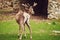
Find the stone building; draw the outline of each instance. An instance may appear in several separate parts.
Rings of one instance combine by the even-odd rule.
[[[52,19],[53,18],[58,19],[60,15],[60,2],[59,4],[60,0],[0,0],[0,10],[2,6],[2,9],[3,7],[3,6],[10,7],[11,6],[13,8],[18,9],[19,5],[18,7],[18,3],[19,1],[19,4],[24,3],[30,3],[28,4],[33,5],[34,2],[38,3],[37,4],[36,8],[35,6],[34,8],[35,14],[33,15],[41,16],[41,17],[46,19],[47,18]],[[2,5],[2,4],[3,4],[4,5]],[[21,7],[21,6],[20,5],[20,7]],[[17,1],[18,1],[18,2],[17,2]]]
[[[50,0],[48,6],[48,15],[49,13],[48,18],[51,19],[60,19],[60,2],[59,4],[60,1],[58,0]]]

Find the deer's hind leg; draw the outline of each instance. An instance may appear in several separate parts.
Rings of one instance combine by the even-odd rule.
[[[24,33],[24,24],[20,24],[19,28],[19,32],[20,36],[19,39],[22,40],[22,37]]]

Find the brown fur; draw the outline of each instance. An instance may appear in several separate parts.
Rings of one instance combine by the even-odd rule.
[[[16,14],[16,17],[15,17],[18,24],[19,24],[19,35],[20,37],[19,38],[21,40],[22,39],[22,35],[27,33],[25,33],[25,23],[27,25],[30,32],[30,38],[32,40],[32,31],[30,25],[29,25],[29,17],[30,17],[30,14],[34,14],[34,12],[33,9],[31,5],[29,8],[28,7],[26,7],[27,5],[26,4],[23,4],[24,7],[25,7],[25,10],[24,11],[23,10],[19,10],[19,12]],[[24,22],[25,17],[26,17],[26,21]],[[26,12],[25,15],[23,15],[25,11]],[[34,4],[35,7],[36,3]],[[25,16],[25,17],[24,16]],[[27,17],[26,16],[27,16]]]

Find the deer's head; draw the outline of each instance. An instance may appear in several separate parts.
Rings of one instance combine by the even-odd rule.
[[[21,5],[25,7],[25,11],[30,12],[28,13],[34,14],[33,6],[34,7],[38,4],[34,2],[34,3],[31,7],[29,3],[25,4],[23,4]]]

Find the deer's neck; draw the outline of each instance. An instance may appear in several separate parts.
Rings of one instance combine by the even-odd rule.
[[[29,12],[25,12],[24,11],[23,16],[27,16],[31,14],[27,13]]]

